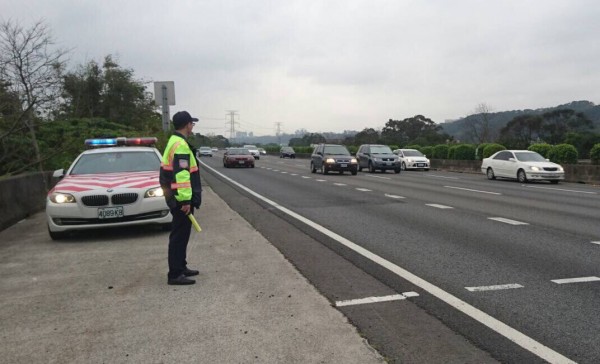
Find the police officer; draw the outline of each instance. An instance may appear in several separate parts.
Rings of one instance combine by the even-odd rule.
[[[168,285],[185,285],[194,284],[195,280],[188,278],[199,274],[199,270],[192,270],[187,267],[186,252],[191,230],[191,222],[187,214],[193,214],[194,208],[199,208],[201,203],[201,185],[198,164],[193,151],[185,139],[193,133],[194,122],[198,120],[185,111],[180,111],[173,115],[173,123],[175,131],[170,138],[163,154],[160,172],[160,184],[163,189],[166,201],[173,217],[172,224],[172,230],[169,237],[168,258],[169,271],[168,280]]]

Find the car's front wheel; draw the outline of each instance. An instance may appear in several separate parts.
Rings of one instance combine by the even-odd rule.
[[[324,175],[328,174],[329,170],[328,172],[328,168],[327,170],[325,163],[324,165],[323,163],[321,171],[323,175]]]
[[[316,173],[316,169],[313,162],[311,162],[310,169],[311,169],[311,173]]]
[[[356,169],[352,169],[354,170],[351,170],[351,174],[353,175],[357,175],[357,171],[358,172]]]
[[[394,169],[394,173],[397,174],[399,174],[401,171],[401,169]]]
[[[402,170],[406,171],[406,164],[403,162],[402,161],[401,168]]]
[[[492,168],[490,167],[489,166],[486,172],[486,175],[489,180],[493,180],[497,178],[496,177],[494,173]]]
[[[375,169],[373,166],[372,162],[369,161],[368,165],[368,169],[370,173],[375,173],[376,170]]]
[[[517,178],[520,183],[527,183],[528,181],[526,175],[526,174],[523,169],[520,169],[517,173]]]

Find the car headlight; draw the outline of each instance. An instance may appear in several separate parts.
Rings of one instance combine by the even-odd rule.
[[[336,162],[335,161],[333,158],[327,158],[325,162],[328,164],[332,164]]]
[[[557,168],[559,169],[556,169],[560,172],[564,172],[564,170],[562,166],[558,166]]]
[[[410,158],[407,158],[407,162],[411,163],[414,161]]]
[[[374,157],[373,160],[377,162],[381,161],[381,159],[376,157]]]
[[[355,158],[353,158],[349,161],[353,164],[356,164],[357,163],[357,159]]]
[[[540,168],[536,166],[530,166],[530,169],[533,171],[537,172],[541,171],[541,168]]]
[[[71,203],[76,203],[75,197],[73,195],[66,193],[55,193],[57,192],[50,194],[49,199],[53,202],[58,204]]]
[[[162,197],[164,196],[164,192],[161,187],[158,187],[147,190],[145,193],[144,198],[158,197]]]

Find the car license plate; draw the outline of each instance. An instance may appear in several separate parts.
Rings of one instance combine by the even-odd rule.
[[[391,164],[392,166],[392,162],[386,162],[386,165],[390,166]]]
[[[417,166],[419,167],[423,167],[426,166],[422,163],[418,163]]]
[[[240,161],[237,163],[241,164],[245,164],[245,161]]]
[[[558,175],[547,175],[548,178],[558,178]]]
[[[347,167],[347,164],[340,164],[340,167],[344,168]]]
[[[116,206],[118,207],[114,207],[100,208],[98,210],[98,218],[101,219],[119,218],[124,216],[123,206]]]

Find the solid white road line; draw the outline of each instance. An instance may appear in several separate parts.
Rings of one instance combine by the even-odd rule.
[[[414,297],[419,295],[415,292],[405,292],[407,293],[384,296],[376,297],[368,297],[360,299],[344,300],[335,302],[335,306],[339,307],[364,304],[381,302],[385,302],[397,300],[403,300],[409,297]]]
[[[364,192],[371,192],[372,190],[364,188],[355,188],[356,190]]]
[[[385,194],[385,196],[390,198],[397,199],[404,199],[405,197],[397,195],[387,194]]]
[[[523,286],[519,284],[506,284],[502,285],[483,286],[475,287],[466,287],[464,288],[472,292],[481,291],[503,290],[507,289],[522,288]]]
[[[598,194],[597,192],[587,191],[572,190],[566,189],[556,188],[537,186],[529,186],[529,185],[525,187],[531,188],[546,189],[550,190],[554,190],[561,191],[578,193],[591,194]]]
[[[383,179],[391,180],[390,179],[392,178],[380,176],[366,175],[368,177]]]
[[[462,190],[469,191],[473,192],[490,194],[497,195],[502,195],[501,193],[486,191],[477,190],[473,189],[464,188],[451,186],[445,186],[443,187],[448,188]]]
[[[457,180],[459,179],[458,177],[454,177],[442,176],[438,175],[426,174],[427,177],[439,178],[452,179]]]
[[[529,225],[529,223],[522,222],[505,218],[499,217],[489,217],[488,219],[492,220],[509,224],[514,225]]]
[[[461,312],[469,316],[520,346],[550,363],[575,363],[575,362],[528,336],[513,328],[433,284],[398,266],[378,255],[347,239],[317,223],[263,196],[217,171],[201,161],[203,166],[227,181],[266,203],[296,219],[310,227],[317,230],[364,257],[387,269],[393,273],[415,285]]]
[[[592,276],[588,276],[590,277],[582,277],[574,278],[562,279],[550,280],[553,282],[559,284],[581,283],[585,282],[600,281],[600,277]]]
[[[452,209],[454,208],[449,206],[437,204],[426,204],[426,206],[435,207],[435,208],[444,209]]]

